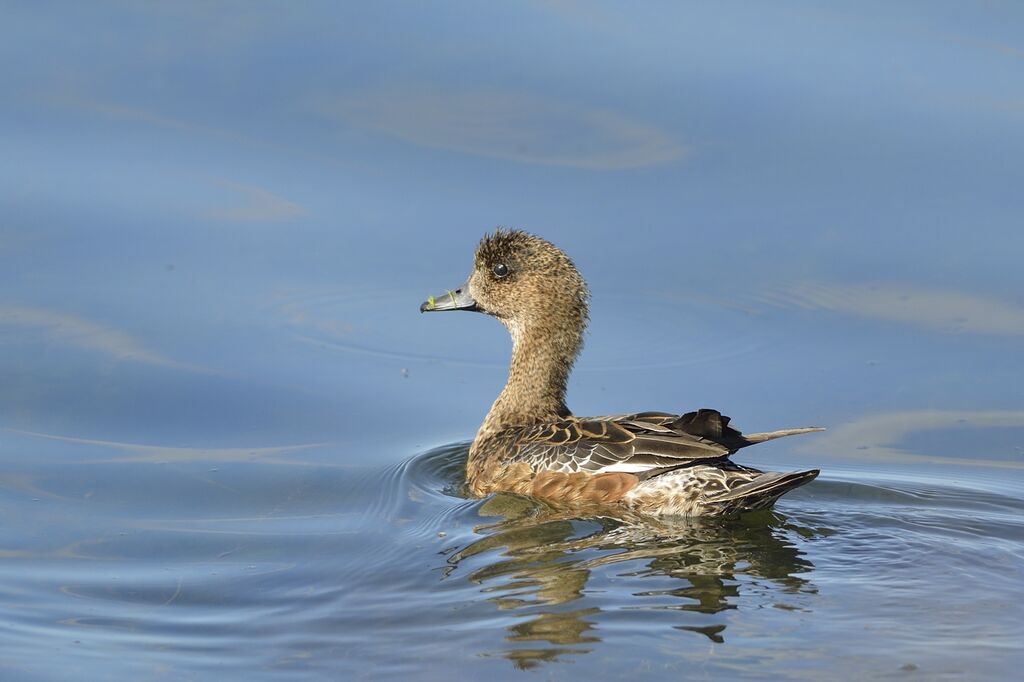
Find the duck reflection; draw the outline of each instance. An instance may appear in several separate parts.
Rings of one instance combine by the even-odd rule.
[[[784,597],[817,591],[805,575],[814,569],[794,542],[794,535],[813,537],[830,531],[799,526],[776,511],[756,512],[733,518],[655,519],[601,509],[589,517],[577,510],[559,510],[530,499],[509,495],[496,495],[480,505],[479,515],[500,519],[474,528],[480,539],[448,552],[446,574],[468,569],[468,579],[481,585],[481,590],[500,609],[522,611],[523,619],[508,629],[507,642],[526,644],[495,653],[511,660],[517,668],[526,669],[567,655],[589,653],[588,644],[601,641],[598,624],[624,594],[632,598],[626,608],[689,612],[673,629],[697,633],[714,642],[724,643],[726,626],[713,615],[739,606],[741,600],[784,608],[797,608]],[[630,585],[625,592],[606,583],[615,580]],[[652,589],[637,592],[636,585],[649,579]],[[588,583],[602,582],[586,595]]]

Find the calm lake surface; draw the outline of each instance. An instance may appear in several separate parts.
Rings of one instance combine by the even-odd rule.
[[[0,23],[0,355],[0,672],[3,680],[542,679],[1010,679],[1024,666],[1024,190],[1024,7],[1014,2],[613,4],[542,1],[504,4],[165,2],[6,3]],[[424,297],[464,281],[479,236],[498,225],[532,230],[566,249],[590,283],[593,296],[588,342],[570,383],[569,404],[578,415],[717,407],[747,432],[819,424],[829,431],[746,449],[736,461],[768,469],[820,467],[821,478],[783,498],[774,510],[725,519],[575,518],[519,496],[466,497],[462,472],[469,441],[504,381],[510,345],[503,327],[480,315],[419,316]]]

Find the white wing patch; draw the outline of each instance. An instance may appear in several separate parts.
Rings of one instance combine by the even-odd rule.
[[[636,473],[642,472],[658,467],[648,464],[640,464],[627,461],[625,462],[619,462],[599,469],[594,473],[611,473],[615,472]]]

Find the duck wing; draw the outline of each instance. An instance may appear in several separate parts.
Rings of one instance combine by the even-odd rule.
[[[649,412],[593,418],[571,418],[555,422],[514,429],[506,435],[514,444],[507,462],[525,462],[535,471],[579,472],[597,474],[622,472],[634,474],[642,480],[676,469],[696,464],[729,465],[725,460],[738,449],[754,443],[784,436],[819,430],[815,427],[745,435],[729,425],[730,419],[715,410],[703,409],[681,415],[658,412]]]
[[[721,459],[731,453],[728,448],[705,438],[657,424],[633,419],[600,418],[596,419],[571,419],[519,429],[514,438],[516,446],[509,462],[524,461],[535,471],[582,472],[592,474],[621,472],[637,474],[666,470],[703,461]]]

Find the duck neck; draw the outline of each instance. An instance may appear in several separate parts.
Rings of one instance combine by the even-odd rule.
[[[566,417],[571,414],[565,402],[566,387],[570,371],[582,344],[582,329],[567,331],[533,328],[512,323],[507,325],[513,340],[512,358],[507,382],[488,414],[477,437],[508,427],[552,421]]]

